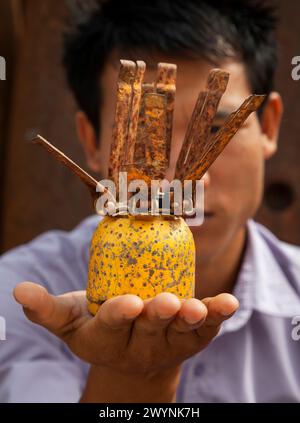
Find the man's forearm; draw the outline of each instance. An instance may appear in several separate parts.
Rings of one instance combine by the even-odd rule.
[[[92,366],[89,373],[86,386],[80,402],[85,403],[170,403],[176,401],[176,392],[180,376],[180,367],[168,371],[160,374],[143,376],[139,375],[124,375],[106,368],[101,368]]]

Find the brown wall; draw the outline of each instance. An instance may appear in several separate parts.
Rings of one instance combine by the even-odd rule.
[[[69,155],[82,166],[84,166],[83,156],[75,136],[73,123],[74,103],[67,89],[60,63],[61,47],[60,41],[62,24],[66,16],[65,1],[42,0],[0,0],[0,55],[9,56],[11,63],[8,82],[0,82],[0,101],[1,207],[1,234],[2,250],[6,250],[14,246],[27,241],[43,231],[54,228],[70,229],[91,212],[89,195],[77,180],[64,169],[48,158],[44,151],[25,142],[24,137],[28,132],[37,130]],[[292,0],[280,0],[281,25],[279,35],[281,46],[280,64],[277,78],[278,88],[283,95],[286,110],[280,140],[279,154],[267,164],[266,195],[264,203],[257,216],[259,220],[269,227],[281,238],[290,242],[300,244],[300,172],[299,159],[300,145],[298,138],[300,127],[299,111],[300,101],[300,82],[294,82],[291,77],[291,58],[296,55],[300,55],[300,33],[297,20],[300,15],[300,2]]]
[[[300,245],[300,145],[299,141],[300,125],[300,81],[294,81],[290,75],[293,67],[291,63],[292,57],[300,55],[300,32],[299,28],[300,2],[293,0],[280,0],[280,12],[281,24],[279,28],[280,52],[280,62],[277,77],[277,89],[282,93],[285,109],[278,152],[267,165],[266,172],[266,189],[264,202],[257,216],[257,220],[269,227],[283,240]]]
[[[4,185],[6,149],[9,137],[8,136],[8,125],[11,93],[13,86],[13,79],[14,59],[16,55],[16,34],[12,8],[9,0],[0,0],[0,6],[1,10],[0,17],[0,55],[5,58],[6,64],[6,73],[7,81],[0,81],[0,179],[1,183],[0,200],[0,223],[3,223],[3,203]]]
[[[9,134],[7,138],[6,156],[3,200],[2,245],[4,250],[29,240],[43,231],[54,228],[63,229],[70,229],[91,211],[89,196],[83,187],[63,168],[50,159],[39,147],[29,145],[23,138],[32,131],[37,131],[50,140],[80,164],[84,165],[82,154],[75,135],[73,123],[74,103],[67,89],[60,62],[61,52],[61,30],[66,14],[64,2],[49,0],[38,1],[34,0],[25,0],[25,30],[21,37],[12,97]]]

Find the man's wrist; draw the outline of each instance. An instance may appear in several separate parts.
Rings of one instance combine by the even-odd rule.
[[[170,403],[176,401],[176,392],[180,376],[180,367],[157,373],[149,373],[144,375],[140,374],[124,374],[105,367],[101,367],[91,366],[87,381],[87,383],[80,402],[85,403],[87,402],[98,403]]]

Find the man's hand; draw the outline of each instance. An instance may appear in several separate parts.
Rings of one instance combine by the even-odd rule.
[[[165,392],[164,380],[170,388],[170,392],[163,398],[167,401],[172,400],[178,379],[180,364],[186,359],[205,348],[218,333],[221,323],[234,314],[238,307],[238,300],[230,294],[222,294],[212,298],[207,298],[201,301],[196,299],[181,300],[171,293],[162,293],[152,299],[144,301],[133,295],[123,295],[106,301],[100,308],[96,316],[92,316],[88,313],[85,291],[69,293],[56,297],[51,295],[41,286],[26,281],[14,289],[14,297],[24,308],[25,315],[32,321],[44,327],[63,340],[78,357],[92,365],[86,393],[87,399],[103,402],[129,400],[131,396],[126,392],[126,381],[131,381],[132,398],[147,402],[147,392],[141,395],[141,391],[149,389],[153,394],[154,402],[160,399],[160,386]],[[102,395],[97,395],[97,385],[100,391]]]

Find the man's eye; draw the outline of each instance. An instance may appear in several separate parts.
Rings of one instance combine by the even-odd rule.
[[[218,132],[220,128],[220,126],[215,125],[211,127],[211,133],[213,133],[213,134]]]

